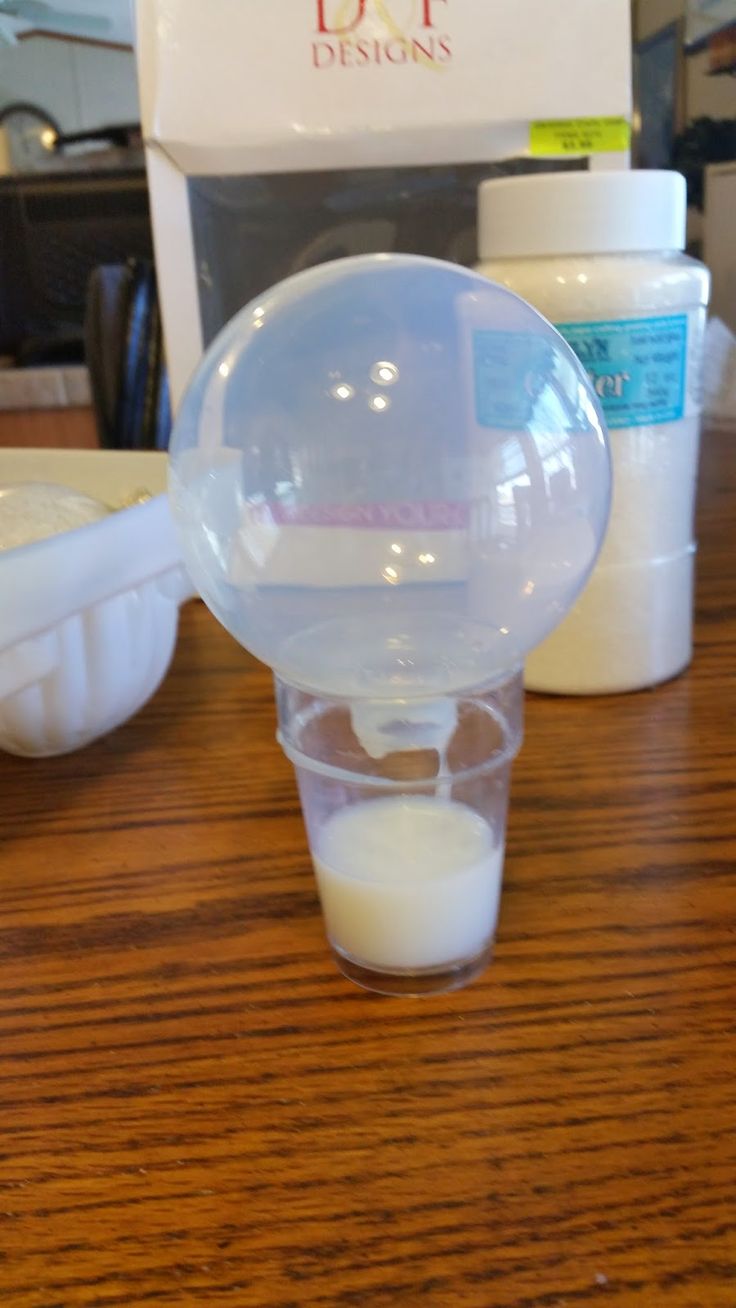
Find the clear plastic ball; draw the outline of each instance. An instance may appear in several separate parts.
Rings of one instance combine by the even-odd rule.
[[[556,331],[524,300],[456,265],[408,255],[372,255],[323,264],[278,284],[239,312],[210,346],[183,400],[171,442],[170,487],[173,510],[193,582],[214,614],[239,642],[289,681],[318,693],[372,698],[441,695],[479,684],[518,665],[564,616],[591,572],[606,528],[610,496],[610,468],[603,418],[583,367]]]

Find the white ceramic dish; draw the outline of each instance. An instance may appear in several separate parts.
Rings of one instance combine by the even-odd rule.
[[[154,497],[96,522],[17,548],[0,551],[0,748],[19,755],[46,756],[69,752],[112,730],[137,711],[156,690],[168,668],[176,638],[179,605],[194,593],[182,564],[165,492],[167,456],[159,453],[0,449],[0,484],[34,481],[53,482],[68,486],[114,507],[145,489]]]

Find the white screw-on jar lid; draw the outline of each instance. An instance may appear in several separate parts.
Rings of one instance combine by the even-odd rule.
[[[593,172],[581,171],[542,173],[495,178],[482,183],[479,189],[479,252],[481,260],[578,254],[641,252],[684,249],[686,225],[686,187],[683,175],[672,171],[646,170]]]

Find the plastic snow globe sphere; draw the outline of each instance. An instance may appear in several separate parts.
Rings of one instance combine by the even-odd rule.
[[[591,572],[604,535],[610,502],[610,468],[604,422],[585,370],[555,329],[519,297],[456,265],[410,255],[369,255],[326,263],[283,281],[242,309],[212,342],[181,404],[170,447],[170,493],[184,555],[194,585],[224,627],[283,680],[317,694],[370,699],[452,694],[515,668],[567,613]]]

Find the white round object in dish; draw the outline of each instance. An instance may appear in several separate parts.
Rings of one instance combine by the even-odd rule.
[[[59,483],[116,509],[100,520],[19,547],[0,550],[0,748],[18,755],[41,757],[73,751],[117,727],[139,709],[156,690],[168,668],[175,645],[179,605],[194,593],[182,563],[166,497],[166,454],[136,452],[22,450],[0,449],[0,485],[34,482]],[[152,498],[121,508],[144,492]]]

